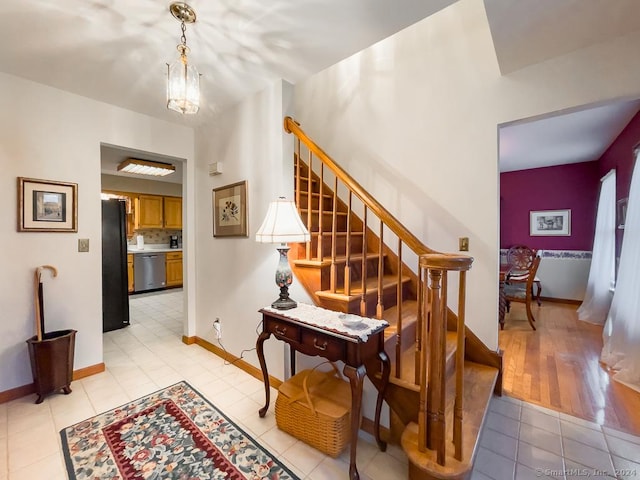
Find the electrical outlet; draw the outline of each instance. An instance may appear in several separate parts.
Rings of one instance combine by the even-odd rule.
[[[216,318],[213,324],[214,330],[215,330],[215,334],[217,339],[221,339],[222,338],[221,323],[219,318]]]
[[[89,239],[78,239],[78,252],[89,252]]]

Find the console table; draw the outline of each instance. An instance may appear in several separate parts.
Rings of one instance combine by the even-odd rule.
[[[263,317],[263,330],[257,339],[256,348],[264,380],[266,402],[264,407],[259,410],[260,417],[264,417],[268,409],[270,401],[270,392],[269,377],[263,349],[264,342],[273,334],[276,339],[286,342],[290,347],[291,374],[295,375],[295,351],[312,356],[319,356],[328,360],[345,362],[343,372],[350,382],[352,398],[351,423],[350,461],[349,475],[351,480],[358,480],[359,476],[356,466],[356,453],[361,407],[363,383],[367,371],[366,366],[381,365],[381,386],[378,393],[375,416],[375,437],[379,447],[383,452],[386,448],[386,443],[381,440],[379,432],[381,408],[390,373],[390,361],[384,350],[384,330],[389,324],[383,320],[366,319],[356,328],[345,328],[339,319],[340,313],[305,304],[299,304],[296,308],[288,310],[278,310],[268,307],[259,310]]]

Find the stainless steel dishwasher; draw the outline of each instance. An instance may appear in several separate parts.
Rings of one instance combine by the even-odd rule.
[[[148,253],[136,253],[134,256],[134,291],[138,292],[156,289],[164,288],[166,284],[166,276],[165,253],[156,253],[150,252]]]

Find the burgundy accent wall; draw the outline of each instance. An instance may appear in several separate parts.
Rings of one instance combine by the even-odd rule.
[[[601,177],[605,175],[609,170],[616,169],[616,199],[628,197],[630,186],[634,162],[634,155],[633,150],[640,142],[640,111],[632,119],[616,139],[599,159],[599,172]]]
[[[604,176],[609,170],[616,169],[616,199],[619,200],[623,198],[628,197],[629,193],[634,164],[634,149],[640,142],[640,111],[632,119],[621,133],[600,158],[598,162],[600,171],[600,176]],[[617,229],[616,234],[616,257],[618,258],[620,254],[624,230]]]
[[[500,177],[500,247],[505,249],[515,244],[524,244],[536,249],[565,250],[591,250],[595,229],[595,221],[600,175],[599,162],[594,161],[502,173]],[[529,236],[529,212],[540,210],[571,209],[571,236]]]

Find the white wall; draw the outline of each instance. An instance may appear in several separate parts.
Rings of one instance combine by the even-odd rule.
[[[5,207],[0,217],[0,241],[4,249],[3,273],[0,277],[0,392],[32,382],[26,340],[34,335],[33,274],[35,267],[50,263],[59,269],[59,276],[53,280],[45,271],[44,277],[46,330],[77,329],[75,369],[102,363],[101,253],[100,142],[191,159],[193,155],[194,135],[192,129],[172,124],[8,75],[0,74],[0,200]],[[17,180],[18,176],[78,183],[78,233],[17,233]],[[77,253],[78,238],[89,238],[90,253]]]
[[[292,92],[291,85],[283,81],[274,84],[225,112],[215,121],[196,132],[196,218],[197,280],[196,291],[198,316],[196,330],[198,336],[218,345],[213,334],[212,323],[216,317],[221,319],[223,336],[222,343],[228,352],[240,357],[242,350],[254,349],[257,338],[256,330],[261,319],[259,309],[272,303],[278,296],[279,290],[275,283],[275,272],[279,256],[274,245],[256,243],[255,234],[264,219],[269,203],[282,195],[293,199],[293,138],[282,130],[283,116],[291,114],[290,108]],[[248,180],[248,238],[213,238],[212,189],[244,180]],[[265,343],[265,352],[270,374],[283,378],[284,370],[284,343],[273,340]],[[298,301],[312,302],[295,280],[290,291],[291,297]],[[208,176],[208,163],[224,162],[224,173],[216,176]],[[245,354],[244,359],[259,368],[256,353],[252,351]]]
[[[470,253],[475,259],[467,282],[467,320],[473,331],[491,348],[497,348],[497,283],[499,263],[499,218],[497,130],[501,123],[609,99],[640,95],[640,64],[637,60],[640,32],[531,66],[504,77],[500,76],[482,0],[463,0],[296,85],[295,94],[296,119],[311,137],[427,245],[440,251],[456,252],[459,237],[470,237]]]

